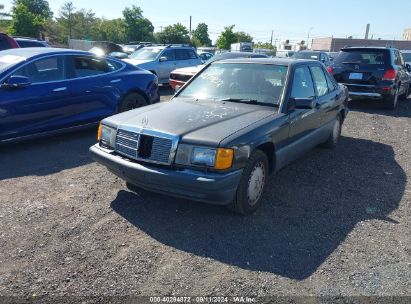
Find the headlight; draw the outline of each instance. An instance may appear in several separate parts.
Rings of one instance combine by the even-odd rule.
[[[184,144],[180,144],[177,151],[176,160],[175,159],[176,164],[185,165],[190,166],[188,165],[204,166],[215,169],[220,170],[230,169],[233,163],[234,153],[232,149],[197,147],[189,145]]]
[[[191,163],[195,165],[205,165],[209,167],[213,167],[215,163],[216,154],[216,150],[215,149],[201,148],[194,148],[192,152],[191,159]]]
[[[115,146],[115,141],[116,129],[107,126],[102,124],[100,124],[98,134],[98,140],[100,143],[100,145],[112,148],[116,147]]]

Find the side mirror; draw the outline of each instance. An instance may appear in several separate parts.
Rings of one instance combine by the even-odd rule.
[[[315,104],[316,104],[313,98],[289,98],[288,103],[288,110],[291,111],[295,109],[311,109],[315,108]]]
[[[168,58],[164,56],[162,56],[161,58],[160,56],[159,62],[164,62],[168,61]]]
[[[21,88],[29,86],[31,84],[28,78],[24,76],[11,76],[7,81],[0,86],[3,88]]]

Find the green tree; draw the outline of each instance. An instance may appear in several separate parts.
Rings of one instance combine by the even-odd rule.
[[[58,24],[59,24],[62,29],[62,33],[67,36],[70,40],[73,36],[72,35],[75,24],[74,16],[76,12],[76,8],[74,6],[72,2],[65,2],[59,11],[59,16],[57,19]]]
[[[244,32],[237,32],[235,33],[237,41],[235,42],[253,42],[253,37],[250,35]]]
[[[190,43],[189,31],[188,30],[185,26],[180,23],[179,23],[165,27],[163,31],[161,33],[157,33],[157,39],[159,43],[170,44],[181,44]]]
[[[126,7],[123,11],[126,38],[128,42],[135,41],[150,41],[153,39],[154,27],[149,19],[143,17],[143,11],[138,7],[133,5],[131,8]]]
[[[41,0],[15,0],[12,12],[12,22],[10,26],[10,31],[13,35],[17,35],[37,37],[41,37],[44,26],[47,22],[52,16],[52,13],[50,9],[47,1]]]
[[[198,41],[200,44],[195,46],[210,46],[211,44],[211,40],[208,33],[208,25],[204,23],[200,23],[193,32],[192,39],[192,40],[196,42]]]
[[[224,28],[224,30],[220,35],[217,40],[217,42],[216,44],[218,49],[222,49],[227,50],[231,48],[231,44],[234,43],[238,42],[238,38],[236,34],[233,30],[234,30],[235,25],[231,25]]]
[[[271,43],[267,42],[265,43],[259,42],[257,43],[256,43],[254,47],[256,48],[260,48],[273,50],[274,48],[274,47]]]
[[[124,20],[121,18],[117,18],[119,19],[108,20],[104,20],[106,19],[101,20],[100,28],[100,32],[101,36],[100,36],[99,40],[103,40],[110,41],[117,43],[122,43],[126,42],[126,37]]]

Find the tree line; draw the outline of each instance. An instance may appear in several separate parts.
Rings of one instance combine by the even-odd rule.
[[[188,29],[183,24],[178,23],[164,27],[161,32],[154,32],[154,27],[151,21],[143,15],[143,10],[137,6],[126,7],[122,12],[122,18],[108,19],[97,17],[93,11],[75,7],[72,2],[65,2],[54,17],[47,0],[14,0],[12,9],[10,13],[4,12],[4,5],[0,4],[0,30],[16,36],[25,36],[43,39],[47,37],[52,44],[66,46],[69,39],[83,39],[97,41],[109,41],[117,43],[129,43],[142,41],[169,44],[175,43],[180,44],[189,43],[197,47],[202,46],[211,46],[212,42],[209,35],[207,23],[201,23],[193,30],[191,37]],[[245,32],[234,31],[235,25],[231,25],[224,28],[217,40],[216,45],[218,49],[230,49],[230,44],[238,42],[253,42],[253,37]],[[271,43],[258,43],[256,47],[272,48]]]

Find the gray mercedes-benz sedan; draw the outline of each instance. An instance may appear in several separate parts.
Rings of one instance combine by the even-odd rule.
[[[184,86],[172,100],[112,116],[102,121],[99,130],[98,143],[90,148],[91,155],[98,162],[104,165],[113,173],[127,181],[128,189],[135,190],[140,188],[169,195],[205,202],[229,206],[233,210],[242,214],[252,213],[260,206],[269,175],[277,171],[310,149],[320,144],[333,148],[338,142],[342,125],[347,114],[348,91],[344,85],[338,85],[322,63],[312,60],[270,59],[236,59],[211,63]]]

